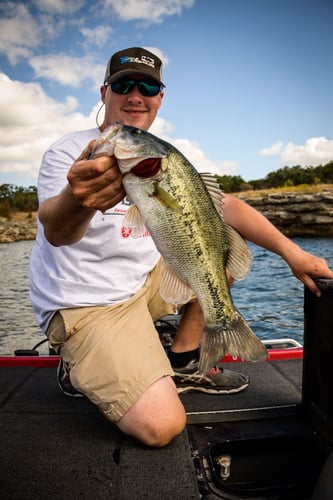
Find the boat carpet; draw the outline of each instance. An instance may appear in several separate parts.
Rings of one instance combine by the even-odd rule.
[[[70,398],[63,395],[56,385],[56,368],[12,367],[0,367],[0,423],[1,435],[0,486],[1,498],[27,500],[58,499],[69,498],[73,499],[148,500],[183,500],[200,499],[186,431],[178,437],[168,446],[161,449],[151,449],[142,445],[134,439],[124,435],[102,417],[94,405],[84,398]],[[301,360],[265,363],[242,363],[228,364],[227,369],[241,370],[251,376],[250,387],[238,394],[218,396],[195,393],[181,395],[190,419],[203,414],[206,423],[217,411],[222,419],[224,411],[234,415],[243,409],[291,406],[299,403],[301,398]]]
[[[250,383],[247,389],[238,393],[222,395],[217,395],[198,393],[193,398],[193,392],[181,395],[182,401],[187,411],[187,423],[208,423],[255,418],[265,418],[273,416],[292,414],[296,411],[295,407],[301,403],[302,383],[302,359],[290,359],[268,362],[262,362],[224,363],[224,368],[241,372],[250,376]]]

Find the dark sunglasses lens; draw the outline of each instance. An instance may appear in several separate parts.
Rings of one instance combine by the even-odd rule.
[[[136,83],[132,80],[124,80],[122,81],[118,81],[111,83],[111,88],[113,92],[120,94],[125,94],[123,95],[130,93],[133,89]]]
[[[143,96],[156,96],[160,91],[160,84],[153,82],[137,81],[139,82],[136,82],[140,92]]]
[[[140,92],[144,96],[150,96],[148,97],[156,96],[160,91],[161,87],[158,82],[150,81],[144,81],[124,80],[120,80],[110,84],[112,91],[116,93],[125,95],[131,93],[135,85],[137,86]]]

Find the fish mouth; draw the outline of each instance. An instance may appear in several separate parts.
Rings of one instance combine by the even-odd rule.
[[[146,158],[140,162],[133,168],[131,169],[131,173],[140,178],[148,178],[156,176],[159,171],[160,171],[161,167],[161,158]]]

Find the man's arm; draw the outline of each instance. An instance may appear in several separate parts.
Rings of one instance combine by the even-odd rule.
[[[233,227],[246,239],[282,257],[286,262],[295,276],[314,293],[319,297],[320,291],[312,278],[317,277],[328,278],[333,279],[333,273],[328,267],[326,261],[307,252],[302,249],[290,239],[285,236],[259,212],[249,205],[235,197],[226,194],[224,198],[224,218],[225,222]]]

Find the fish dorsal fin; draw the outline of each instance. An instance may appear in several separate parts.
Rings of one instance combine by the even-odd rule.
[[[250,271],[252,263],[252,255],[250,250],[245,240],[234,228],[227,224],[225,224],[225,228],[229,245],[229,250],[226,268],[230,273],[233,278],[237,280],[241,280],[245,278]]]
[[[223,220],[223,192],[215,176],[210,173],[201,173],[199,174],[207,189],[217,211]]]
[[[164,263],[163,268],[161,281],[160,288],[160,294],[163,300],[169,303],[176,304],[183,304],[188,302],[191,298],[193,294],[192,289],[183,281],[182,281],[168,265]]]
[[[133,238],[138,238],[144,235],[147,231],[147,229],[140,212],[136,205],[131,205],[127,211],[124,217],[123,222],[123,226],[128,229],[130,229],[132,239]]]

